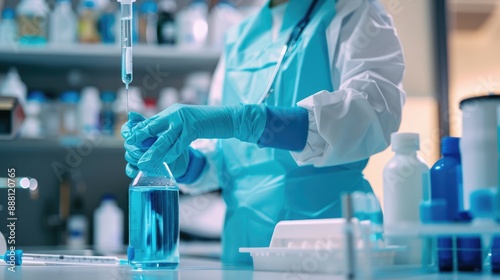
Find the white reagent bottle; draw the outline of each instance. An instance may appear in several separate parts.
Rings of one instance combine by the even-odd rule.
[[[388,226],[392,225],[396,225],[407,222],[419,223],[419,205],[422,200],[426,201],[430,199],[429,168],[425,163],[417,154],[419,147],[419,135],[415,133],[393,133],[391,136],[392,149],[395,153],[394,157],[384,166],[383,177],[384,205],[384,225]],[[386,238],[386,245],[395,245],[406,246],[407,250],[402,253],[398,253],[395,260],[396,264],[418,264],[422,262],[422,242],[417,238],[395,238]]]

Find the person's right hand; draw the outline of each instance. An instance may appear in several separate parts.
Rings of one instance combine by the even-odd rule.
[[[135,143],[129,135],[136,125],[147,119],[140,114],[133,112],[129,112],[129,121],[122,125],[121,130],[121,135],[125,140],[124,147],[126,151],[125,158],[127,162],[126,171],[127,176],[133,178],[137,176],[139,170],[137,166],[138,162],[141,158],[148,150],[157,138],[150,138],[140,143]],[[167,162],[173,176],[176,178],[180,177],[186,173],[189,161],[189,155],[188,150],[185,150],[177,159],[172,162]],[[163,161],[163,159],[157,159],[155,162]]]

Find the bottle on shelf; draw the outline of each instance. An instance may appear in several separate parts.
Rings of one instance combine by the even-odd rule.
[[[51,14],[49,25],[49,34],[50,42],[58,44],[65,44],[72,43],[76,42],[77,34],[77,17],[72,9],[70,0],[59,0],[54,10]]]
[[[94,245],[96,250],[102,254],[111,254],[121,252],[123,245],[123,234],[124,226],[123,221],[124,219],[122,210],[117,206],[116,199],[112,194],[105,194],[102,198],[99,206],[94,213]]]
[[[17,41],[18,27],[15,17],[15,12],[13,9],[7,8],[3,10],[2,14],[2,18],[0,22],[0,44],[5,45],[11,45],[16,43]]]
[[[198,104],[207,104],[210,87],[211,81],[211,73],[202,71],[196,71],[198,72],[193,72],[189,74],[186,78],[185,82],[185,86],[194,88],[198,97],[197,99]]]
[[[148,0],[142,3],[140,8],[139,27],[139,42],[150,45],[155,45],[158,43],[157,36],[157,32],[158,16],[157,11],[158,13],[158,7],[155,1]]]
[[[208,7],[205,0],[192,0],[190,4],[179,12],[176,19],[177,32],[177,42],[179,46],[197,49],[205,47],[207,42],[208,30],[208,25],[207,21],[208,13]]]
[[[34,91],[29,94],[28,99],[24,107],[24,111],[26,115],[26,119],[24,120],[23,125],[21,131],[21,137],[28,138],[39,139],[43,137],[43,133],[41,117],[45,103],[45,96],[43,92],[39,91]]]
[[[25,103],[27,92],[27,87],[22,81],[16,69],[17,68],[10,68],[4,80],[0,86],[0,96],[10,96],[17,97],[20,103],[24,105]]]
[[[43,131],[41,117],[44,108],[45,100],[45,96],[43,92],[39,91],[34,91],[30,93],[25,106],[24,109],[26,116],[26,118],[23,123],[21,131],[21,137],[25,138],[38,139],[43,138]]]
[[[136,87],[130,87],[128,93],[128,97],[124,86],[118,90],[117,97],[113,104],[113,110],[115,113],[116,118],[115,127],[115,136],[121,138],[121,126],[128,121],[128,112],[133,111],[139,113],[143,113],[144,107],[144,103],[142,99],[141,94],[140,88]]]
[[[200,104],[200,102],[198,94],[196,88],[195,88],[191,86],[185,86],[181,91],[181,103],[185,104],[198,105]]]
[[[116,17],[116,11],[117,13],[116,4],[114,1],[110,1],[106,6],[99,20],[99,30],[101,35],[101,39],[102,43],[108,44],[112,44],[116,42],[117,34],[119,37],[119,33],[116,33],[116,28],[120,28],[120,24],[117,24]]]
[[[99,96],[99,92],[97,88],[93,87],[86,87],[82,89],[80,101],[78,105],[80,125],[80,131],[85,135],[93,135],[99,131],[99,117],[101,109],[101,102]]]
[[[157,106],[159,111],[161,111],[176,103],[180,102],[179,101],[178,91],[175,88],[171,87],[166,87],[168,88],[163,88],[160,92]]]
[[[67,91],[61,94],[60,101],[60,114],[61,112],[60,121],[60,135],[65,136],[77,136],[79,131],[78,130],[79,127],[78,122],[78,109],[77,109],[79,97],[77,91]]]
[[[158,44],[163,45],[174,45],[176,42],[176,33],[175,14],[177,7],[175,0],[162,0],[159,4],[159,13],[157,27],[157,36]]]
[[[18,17],[18,27],[19,43],[26,45],[38,45],[47,43],[47,21],[49,13],[49,8],[44,0],[21,0],[21,1],[16,10]]]
[[[70,214],[67,221],[67,245],[72,248],[77,249],[83,248],[87,245],[88,235],[88,220],[84,213],[84,205],[83,198],[77,195],[73,200],[71,205]]]
[[[134,255],[134,259],[130,260],[130,265],[135,269],[160,268],[176,268],[179,263],[179,187],[166,163],[162,163],[152,167],[150,170],[141,170],[131,184],[129,188],[129,246],[128,251],[129,255]]]
[[[460,138],[450,137],[446,137],[442,139],[442,153],[443,157],[434,164],[430,170],[431,188],[431,201],[442,201],[445,205],[445,221],[451,223],[456,219],[459,212],[463,208],[461,194],[462,194],[461,185],[461,161],[459,145]],[[439,271],[453,271],[453,240],[451,236],[449,237],[441,237],[437,239],[438,251],[437,250]]]
[[[219,0],[215,6],[211,9],[209,17],[209,41],[211,47],[217,50],[222,50],[224,46],[224,36],[228,29],[237,24],[243,19],[241,14],[229,0]]]
[[[392,149],[395,153],[394,157],[385,165],[383,172],[384,210],[384,225],[393,225],[403,222],[420,222],[420,216],[419,211],[421,201],[426,201],[430,200],[429,168],[425,163],[417,154],[419,147],[419,135],[415,133],[393,133],[391,136],[391,143]],[[385,242],[389,245],[398,245],[407,246],[407,250],[404,254],[397,253],[395,262],[399,264],[420,264],[422,260],[422,241],[417,238],[413,239],[409,238],[403,240],[392,238],[387,238]]]
[[[115,118],[115,114],[113,110],[113,103],[115,99],[115,94],[112,92],[106,91],[101,94],[102,108],[100,114],[100,128],[102,133],[106,136],[114,136]]]
[[[149,118],[153,116],[157,113],[157,103],[155,99],[150,97],[144,99],[144,109],[143,113],[144,117]]]
[[[97,12],[95,8],[95,3],[91,0],[86,0],[84,3],[84,7],[80,14],[78,28],[78,32],[79,42],[84,43],[96,43],[100,42],[100,37],[97,28]]]

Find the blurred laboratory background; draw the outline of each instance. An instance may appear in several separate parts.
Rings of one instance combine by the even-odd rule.
[[[114,234],[121,235],[122,245],[128,240],[128,187],[131,180],[126,176],[123,143],[119,128],[127,119],[126,96],[121,79],[119,11],[119,3],[113,0],[0,0],[2,11],[0,23],[0,95],[16,95],[21,101],[27,116],[16,139],[0,140],[0,177],[6,177],[8,168],[16,168],[16,176],[36,178],[38,185],[17,191],[17,242],[25,246],[90,246],[104,242],[99,240],[99,230],[109,225],[104,221],[115,220],[123,230]],[[500,91],[500,56],[498,50],[500,35],[500,0],[472,0],[380,0],[393,18],[403,45],[407,65],[404,82],[407,97],[400,131],[420,133],[421,155],[429,167],[440,157],[440,139],[445,135],[459,136],[461,132],[461,112],[458,106],[462,98]],[[133,44],[134,77],[129,94],[129,102],[133,109],[149,117],[175,103],[206,104],[212,75],[222,50],[224,31],[258,10],[265,0],[138,0],[134,3]],[[224,210],[216,193],[181,208],[181,229],[184,239],[216,240],[221,230]],[[382,184],[382,169],[393,153],[387,149],[371,158],[365,173],[379,199],[383,201]],[[6,201],[0,201],[0,219],[6,220]],[[201,219],[182,219],[182,215],[195,214]],[[6,197],[6,188],[0,188],[0,197]],[[199,205],[214,211],[200,211]]]

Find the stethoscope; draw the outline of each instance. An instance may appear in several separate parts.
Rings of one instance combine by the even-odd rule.
[[[280,56],[272,74],[271,79],[263,94],[258,101],[257,104],[260,104],[271,95],[274,91],[274,86],[279,71],[286,57],[290,54],[303,31],[307,25],[310,21],[311,16],[312,12],[318,1],[317,0],[313,0],[313,2],[310,6],[304,17],[298,22],[291,33],[289,38],[283,46],[281,50]]]

